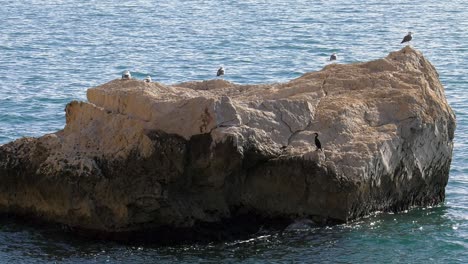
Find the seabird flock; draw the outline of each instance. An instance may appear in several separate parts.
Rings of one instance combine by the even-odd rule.
[[[400,44],[407,42],[410,42],[412,39],[412,32],[408,32],[408,33],[403,39]],[[123,72],[122,76],[122,80],[127,80],[131,79],[131,75],[130,71],[127,70]],[[217,77],[223,76],[225,74],[225,70],[223,66],[220,66],[216,74]],[[336,61],[338,58],[337,54],[334,51],[334,54],[333,52],[329,58],[329,61]],[[144,80],[144,82],[152,82],[151,76],[148,75]]]
[[[321,143],[318,138],[318,133],[314,133],[315,135],[315,143],[317,150],[318,152],[318,150],[322,151],[321,144]],[[400,44],[404,43],[409,42],[412,40],[412,32],[408,32],[408,33],[403,39]],[[122,75],[122,80],[127,80],[131,79],[131,74],[129,70],[125,70]],[[225,74],[225,70],[223,66],[220,66],[216,74],[217,77],[223,76]],[[336,61],[338,58],[336,53],[332,53],[329,59],[329,61]],[[148,83],[152,82],[151,76],[148,75],[143,81]]]

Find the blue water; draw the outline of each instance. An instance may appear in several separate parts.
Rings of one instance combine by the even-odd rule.
[[[326,1],[246,0],[233,1],[177,0],[168,1],[54,0],[40,0],[21,1],[1,0],[0,8],[0,144],[25,136],[37,136],[59,130],[64,126],[64,105],[71,100],[85,100],[86,89],[119,77],[123,70],[128,69],[139,79],[149,74],[157,81],[169,84],[190,80],[212,79],[221,64],[226,67],[226,79],[238,83],[282,82],[307,72],[321,69],[332,52],[337,52],[341,64],[380,58],[402,47],[399,43],[408,30],[414,33],[412,46],[422,51],[438,70],[449,102],[457,114],[455,148],[445,204],[436,207],[415,209],[405,213],[375,215],[350,224],[292,232],[265,232],[249,240],[205,245],[186,245],[175,247],[128,246],[108,242],[88,241],[65,234],[62,230],[50,227],[39,228],[17,223],[8,219],[0,220],[0,263],[42,263],[46,262],[81,263],[192,263],[196,262],[213,263],[420,263],[468,263],[468,103],[468,17],[468,3],[464,0],[390,1],[330,0]]]

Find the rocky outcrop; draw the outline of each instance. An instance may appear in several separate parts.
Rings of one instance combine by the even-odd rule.
[[[320,223],[345,222],[376,211],[400,211],[414,206],[435,204],[444,200],[444,190],[447,183],[453,147],[455,117],[445,98],[444,91],[435,69],[418,51],[406,47],[379,60],[348,65],[330,64],[320,71],[308,73],[287,83],[256,85],[239,85],[222,80],[183,83],[171,86],[134,80],[115,80],[87,91],[88,102],[73,101],[66,106],[66,127],[61,131],[38,138],[22,138],[0,147],[0,211],[68,225],[76,228],[110,234],[129,234],[153,230],[152,237],[157,239],[169,234],[179,234],[217,226],[216,230],[234,227],[230,223],[245,223],[255,220],[259,225],[274,219],[308,218]],[[314,132],[319,133],[323,151],[315,150]]]

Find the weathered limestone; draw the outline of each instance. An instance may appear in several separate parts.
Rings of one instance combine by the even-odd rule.
[[[155,229],[154,238],[166,226],[174,230],[196,230],[200,225],[215,224],[242,217],[246,219],[289,219],[308,217],[317,222],[348,221],[375,211],[397,211],[420,205],[431,205],[443,201],[452,156],[455,116],[445,98],[444,91],[435,69],[418,51],[406,47],[382,59],[347,65],[331,64],[318,72],[308,73],[287,83],[256,85],[238,85],[222,80],[183,83],[172,86],[135,80],[115,80],[87,91],[88,102],[71,102],[66,107],[66,127],[61,131],[38,138],[25,138],[0,146],[0,211],[42,219],[88,230],[114,234]],[[316,151],[313,132],[319,132],[323,151]]]

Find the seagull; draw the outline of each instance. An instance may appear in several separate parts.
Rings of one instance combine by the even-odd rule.
[[[225,70],[222,66],[218,69],[217,74],[218,77],[224,75],[225,74]]]
[[[122,76],[122,80],[127,80],[131,79],[131,75],[130,71],[127,70],[123,72]]]
[[[314,133],[315,135],[315,144],[317,148],[317,150],[321,150],[322,152],[321,143],[318,138],[318,133]]]
[[[328,60],[332,61],[337,60],[337,56],[336,53],[333,53],[330,57],[330,59]]]
[[[412,39],[412,32],[407,32],[409,33],[405,36],[400,44],[407,42],[410,42]]]
[[[144,80],[144,82],[148,82],[148,83],[152,82],[151,76],[148,75]]]

